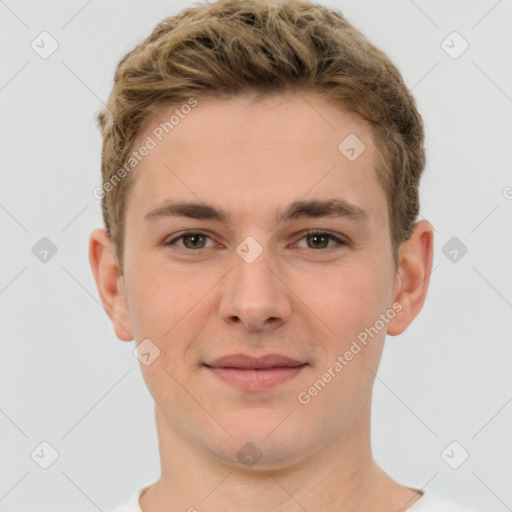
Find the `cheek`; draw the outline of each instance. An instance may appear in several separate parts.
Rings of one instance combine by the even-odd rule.
[[[141,272],[135,267],[136,280],[132,282],[131,293],[132,298],[130,312],[135,338],[140,341],[148,338],[157,346],[160,352],[157,358],[149,366],[141,365],[144,380],[154,399],[164,410],[182,400],[183,390],[179,384],[185,380],[193,369],[188,363],[186,355],[191,342],[196,338],[197,331],[194,326],[200,326],[199,322],[194,322],[194,315],[198,315],[201,297],[212,287],[206,283],[202,285],[176,271],[160,268],[154,265],[151,272]]]
[[[333,336],[346,341],[357,335],[364,328],[373,324],[378,317],[385,302],[383,286],[377,270],[364,265],[364,268],[353,268],[343,267],[331,269],[323,274],[317,274],[306,279],[302,276],[300,297],[304,297],[304,302],[316,317],[322,320],[322,330],[326,329]]]
[[[169,268],[160,261],[153,260],[148,257],[144,258],[144,254],[139,254],[131,266],[130,293],[131,305],[130,312],[139,329],[139,335],[146,337],[154,336],[158,340],[162,340],[171,335],[175,325],[179,326],[178,322],[182,319],[186,321],[187,316],[207,290],[202,290],[203,286],[197,286],[196,278],[191,280],[189,275],[185,275],[178,270]]]
[[[367,262],[359,267],[344,268],[329,273],[329,278],[316,279],[316,293],[305,301],[309,307],[322,321],[319,325],[325,335],[316,338],[323,346],[325,352],[309,385],[314,387],[318,379],[327,384],[314,400],[314,407],[345,411],[339,418],[339,429],[352,410],[353,414],[369,391],[373,382],[373,374],[370,370],[376,373],[381,355],[385,337],[385,329],[375,329],[375,324],[386,309],[387,283],[383,282],[384,269],[368,266]]]

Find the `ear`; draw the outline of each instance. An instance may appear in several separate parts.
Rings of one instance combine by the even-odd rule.
[[[410,238],[402,243],[399,251],[398,264],[393,295],[393,303],[401,304],[401,309],[395,317],[388,322],[387,333],[393,336],[401,334],[411,323],[420,311],[425,300],[432,270],[433,254],[433,228],[427,221],[418,221],[415,226]]]
[[[117,263],[115,257],[112,243],[108,234],[104,229],[96,229],[90,234],[89,251],[89,259],[103,307],[113,324],[115,332],[118,338],[124,341],[130,341],[134,339],[131,324],[128,306],[125,295],[122,277]]]

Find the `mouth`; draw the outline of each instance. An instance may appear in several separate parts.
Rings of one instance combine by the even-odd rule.
[[[260,357],[254,357],[242,354],[234,354],[219,358],[204,365],[212,374],[229,384],[244,390],[259,391],[273,388],[297,376],[309,364],[280,354],[270,354]]]

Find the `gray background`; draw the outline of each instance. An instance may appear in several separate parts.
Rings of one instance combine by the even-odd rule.
[[[0,77],[0,151],[2,166],[0,201],[2,259],[0,280],[1,340],[0,375],[0,511],[105,511],[127,500],[137,486],[154,482],[159,476],[159,458],[152,403],[133,352],[134,344],[119,341],[100,303],[87,256],[89,232],[101,225],[100,204],[91,193],[100,183],[101,140],[94,116],[110,92],[114,70],[120,58],[151,31],[158,21],[193,2],[62,1],[41,2],[0,1],[2,71]],[[481,510],[501,512],[512,508],[512,390],[511,367],[512,287],[511,256],[512,182],[510,145],[512,133],[512,1],[370,1],[323,1],[340,9],[350,21],[394,60],[415,96],[426,125],[428,162],[421,188],[421,215],[435,226],[434,270],[425,306],[410,328],[400,336],[388,338],[375,386],[372,437],[375,460],[399,482],[441,494]],[[47,469],[42,469],[30,455],[45,440],[58,452],[58,459]],[[30,46],[42,31],[49,32],[60,47],[44,60]],[[44,263],[31,250],[42,237],[50,238],[58,252]],[[451,262],[447,244],[454,236],[467,247],[467,254]],[[470,457],[457,469],[452,469],[441,455],[453,440],[460,444],[448,452],[453,465],[465,449]],[[451,32],[458,31],[470,47],[455,59],[464,42]]]

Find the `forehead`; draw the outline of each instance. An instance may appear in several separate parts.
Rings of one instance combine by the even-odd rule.
[[[338,196],[369,211],[375,218],[386,214],[386,201],[375,171],[378,155],[373,142],[369,125],[355,115],[345,112],[338,106],[315,94],[284,94],[267,97],[239,96],[228,99],[198,99],[196,107],[180,111],[180,105],[160,111],[145,124],[138,137],[138,145],[151,138],[155,145],[137,166],[134,172],[134,185],[128,201],[148,210],[170,199],[214,202],[225,208],[232,208],[234,213],[260,215],[267,205],[283,208],[292,201]]]

